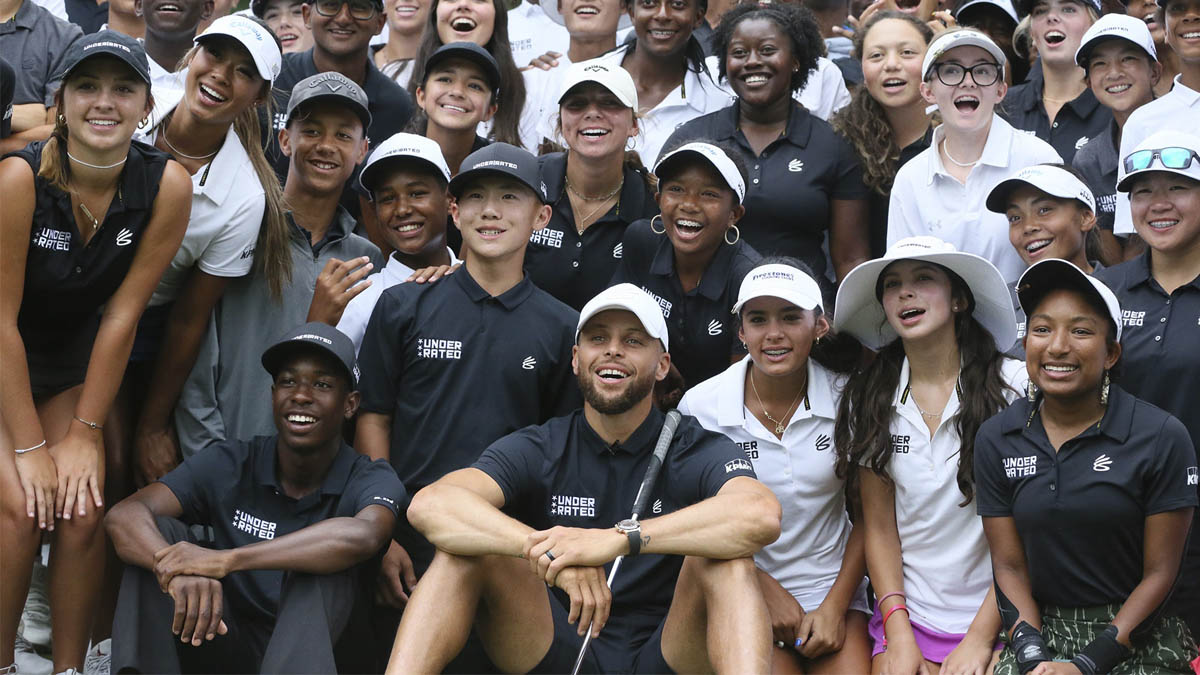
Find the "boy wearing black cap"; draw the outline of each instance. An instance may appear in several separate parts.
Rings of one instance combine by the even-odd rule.
[[[185,457],[212,442],[264,435],[272,430],[270,409],[258,395],[269,386],[269,380],[253,365],[253,356],[285,328],[305,321],[320,275],[344,261],[353,261],[366,272],[384,263],[377,247],[354,233],[358,222],[339,204],[344,186],[367,149],[363,133],[371,118],[363,90],[339,73],[323,73],[296,84],[287,109],[287,126],[280,134],[280,144],[292,165],[284,189],[290,227],[291,282],[275,291],[260,270],[230,282],[215,314],[212,326],[176,408],[176,426]],[[338,300],[343,308],[351,296],[345,295]]]
[[[571,376],[570,362],[576,312],[533,285],[523,272],[524,249],[532,232],[545,226],[550,213],[538,175],[537,159],[522,149],[498,142],[468,156],[461,171],[448,186],[457,201],[450,210],[463,236],[464,267],[433,284],[401,284],[384,291],[375,306],[361,346],[363,404],[357,427],[356,448],[374,458],[389,458],[410,491],[426,486],[449,472],[470,465],[488,444],[505,434],[576,408],[580,397]],[[382,569],[381,592],[393,605],[402,605],[413,580],[412,556],[417,572],[423,572],[433,554],[432,546],[403,521]]]
[[[407,494],[386,462],[372,462],[341,441],[342,424],[354,415],[359,401],[353,345],[347,337],[325,324],[311,323],[295,329],[261,355],[262,365],[273,378],[271,397],[276,434],[215,445],[190,458],[172,472],[112,508],[105,522],[119,556],[127,563],[114,626],[113,671],[144,672],[218,672],[337,672],[332,649],[363,599],[371,560],[387,541]],[[211,526],[215,539],[206,547],[197,546],[189,525]]]

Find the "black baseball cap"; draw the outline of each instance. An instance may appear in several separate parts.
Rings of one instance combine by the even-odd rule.
[[[334,100],[350,108],[361,119],[364,129],[364,135],[371,122],[372,117],[368,107],[369,103],[366,93],[359,85],[340,73],[328,71],[301,80],[293,87],[287,107],[285,124],[289,123],[298,107],[320,100]]]
[[[357,388],[360,372],[356,362],[354,345],[350,338],[332,326],[318,322],[310,322],[288,332],[276,343],[263,352],[261,360],[265,369],[273,376],[285,365],[286,359],[300,349],[317,349],[334,358],[344,369],[344,373],[353,390]]]
[[[539,164],[537,158],[525,150],[503,142],[495,142],[468,155],[463,161],[460,172],[451,179],[448,190],[458,199],[467,182],[484,174],[500,174],[513,177],[531,189],[543,203],[548,203],[547,190],[540,178]]]
[[[498,93],[501,79],[499,67],[494,57],[484,48],[472,42],[461,41],[446,44],[438,48],[427,60],[420,80],[423,84],[436,65],[450,58],[462,58],[475,63],[482,69],[494,95]]]
[[[106,29],[78,38],[67,50],[63,59],[63,66],[58,75],[58,79],[63,79],[80,64],[90,58],[100,55],[109,55],[117,57],[133,69],[137,76],[150,85],[151,79],[147,55],[141,43],[135,39],[116,31]]]

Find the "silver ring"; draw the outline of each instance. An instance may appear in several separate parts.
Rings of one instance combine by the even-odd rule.
[[[555,560],[555,556],[549,551],[550,550],[546,551],[544,555],[549,558],[549,560],[553,562]]]

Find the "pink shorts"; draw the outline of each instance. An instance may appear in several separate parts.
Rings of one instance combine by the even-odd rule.
[[[910,619],[916,643],[924,658],[933,663],[942,663],[965,636],[965,634],[952,634],[939,632],[925,627]],[[874,644],[872,652],[872,658],[884,652],[884,632],[882,624],[883,615],[877,612],[872,615],[868,625],[868,632]],[[997,642],[995,649],[1003,649],[1003,643]]]

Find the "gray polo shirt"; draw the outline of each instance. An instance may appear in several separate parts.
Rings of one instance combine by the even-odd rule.
[[[15,79],[14,105],[40,103],[49,108],[54,105],[54,95],[60,83],[57,77],[62,65],[62,58],[69,46],[83,34],[79,27],[57,18],[47,10],[30,0],[25,0],[13,19],[0,24],[0,55],[21,75]]]

